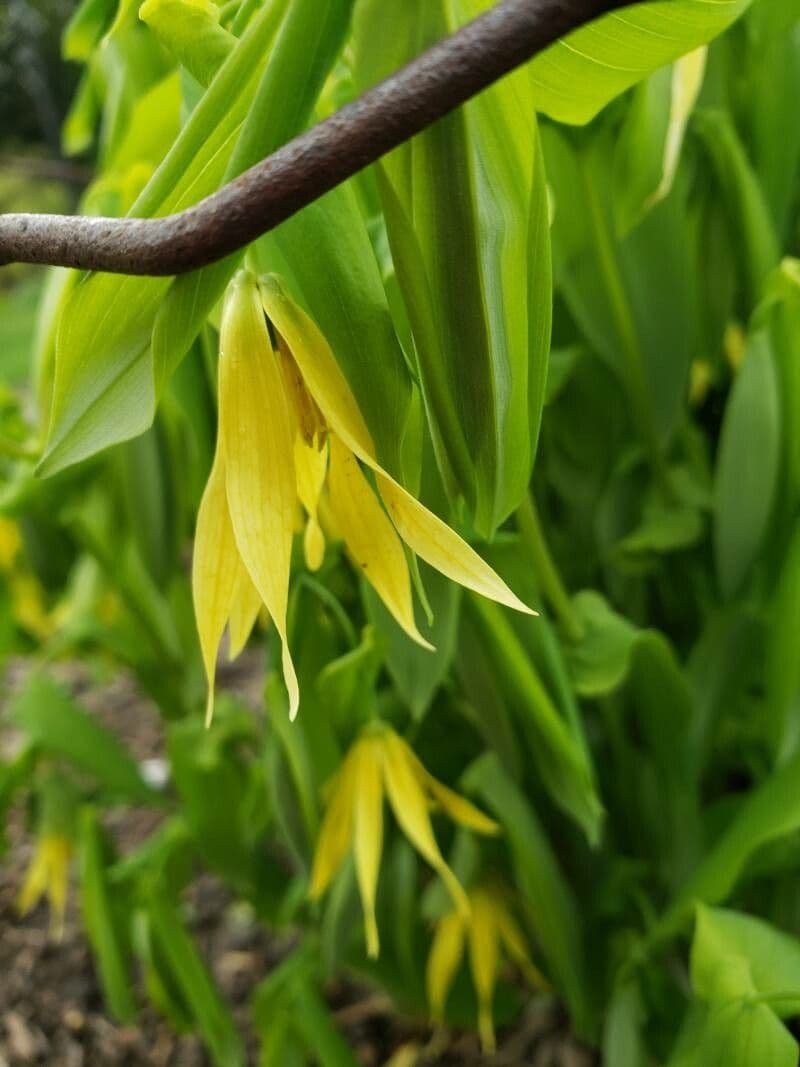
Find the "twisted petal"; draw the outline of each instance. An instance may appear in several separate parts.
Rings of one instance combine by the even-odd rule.
[[[329,483],[330,502],[335,524],[344,540],[353,561],[372,585],[397,622],[411,639],[429,650],[432,646],[420,635],[415,623],[410,575],[405,553],[396,532],[351,451],[336,436],[330,438],[330,460]]]
[[[364,912],[365,930],[368,956],[375,958],[379,953],[379,938],[375,912],[376,895],[383,841],[383,797],[381,748],[370,738],[365,738],[356,747],[356,781],[353,794],[354,804],[354,853],[357,878]]]
[[[444,882],[459,912],[466,918],[469,914],[469,903],[463,888],[443,858],[435,839],[430,820],[426,796],[407,754],[408,749],[392,731],[387,730],[381,737],[384,753],[384,773],[387,795],[398,823],[414,847],[438,873]]]
[[[548,988],[548,983],[534,963],[530,956],[525,938],[516,921],[504,902],[493,896],[494,912],[494,920],[501,941],[509,957],[519,968],[529,983],[540,988]]]
[[[500,828],[497,823],[482,812],[463,796],[446,786],[429,773],[412,749],[403,740],[398,738],[399,742],[407,749],[407,757],[420,783],[431,793],[438,804],[453,820],[478,833],[492,835],[499,833]]]
[[[295,718],[299,702],[299,689],[287,642],[286,618],[296,495],[292,428],[281,372],[272,348],[253,277],[241,271],[228,288],[221,325],[219,376],[219,423],[225,461],[227,498],[236,544],[249,575],[273,620],[281,640],[283,672],[289,694],[290,717]]]
[[[213,712],[214,690],[217,654],[223,632],[229,617],[243,566],[236,545],[229,515],[225,484],[224,460],[218,447],[198,512],[192,564],[192,587],[195,615],[208,688],[206,722],[210,722]]]
[[[445,915],[437,924],[426,968],[426,984],[427,996],[433,1019],[439,1022],[443,1019],[445,1004],[463,954],[464,940],[464,920],[458,912],[454,911]]]
[[[319,835],[313,863],[309,893],[310,898],[316,900],[325,892],[340,866],[351,844],[353,829],[356,760],[352,751],[345,760],[335,778]]]
[[[497,602],[524,612],[534,614],[464,540],[390,477],[377,463],[373,442],[350,388],[326,340],[312,320],[285,295],[277,279],[269,277],[259,281],[265,310],[288,345],[309,390],[330,428],[358,458],[376,472],[380,492],[399,535],[415,553],[450,579]]]

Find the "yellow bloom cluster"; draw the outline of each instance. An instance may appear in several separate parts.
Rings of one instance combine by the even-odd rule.
[[[466,893],[444,859],[436,841],[430,821],[430,807],[438,807],[458,823],[480,834],[495,834],[498,825],[462,797],[430,775],[408,744],[386,724],[376,723],[368,726],[353,745],[330,785],[329,799],[315,854],[309,893],[312,899],[318,899],[325,892],[349,852],[353,852],[364,915],[368,956],[375,957],[379,951],[379,938],[375,912],[377,886],[383,843],[383,803],[385,794],[400,827],[413,846],[443,879],[461,916],[468,917],[470,909]]]
[[[305,539],[306,555],[312,566],[319,566],[325,546],[317,511],[324,491],[334,525],[348,552],[404,631],[415,641],[428,647],[415,624],[410,572],[403,544],[446,576],[472,590],[521,611],[530,611],[471,547],[392,478],[378,463],[371,437],[348,384],[324,337],[307,315],[288,298],[276,278],[257,279],[244,270],[233,279],[224,302],[221,325],[219,371],[219,427],[215,460],[198,514],[193,569],[195,610],[209,690],[208,715],[212,712],[217,651],[227,624],[232,656],[245,644],[262,604],[273,621],[282,643],[282,664],[293,718],[299,706],[299,689],[287,639],[286,621],[292,544],[299,501],[308,517]],[[376,492],[362,471],[362,464],[374,473]]]
[[[530,958],[525,939],[509,907],[506,895],[495,886],[485,887],[479,886],[469,892],[469,913],[468,918],[458,909],[443,916],[437,925],[428,960],[426,978],[428,999],[433,1019],[442,1021],[446,1000],[463,956],[466,942],[468,947],[471,973],[478,1000],[478,1018],[481,1041],[485,1052],[493,1051],[495,1046],[492,1006],[502,949],[531,985],[546,989],[547,983]]]
[[[19,911],[23,916],[34,908],[43,895],[47,895],[51,911],[51,934],[59,939],[63,931],[67,895],[69,868],[73,847],[69,838],[60,834],[43,834],[37,841],[34,856],[28,869],[17,903]]]

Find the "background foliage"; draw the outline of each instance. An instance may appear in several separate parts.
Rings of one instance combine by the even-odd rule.
[[[439,881],[389,820],[378,891],[379,958],[367,958],[350,862],[320,902],[307,898],[311,868],[334,773],[365,726],[379,719],[406,739],[431,775],[474,800],[501,828],[489,838],[435,816],[437,841],[468,893],[497,892],[525,943],[492,992],[497,1025],[511,1023],[527,996],[558,997],[575,1031],[614,1067],[797,1064],[794,1020],[800,1006],[800,729],[800,533],[800,267],[798,255],[800,20],[791,0],[672,0],[639,6],[582,30],[254,244],[246,253],[252,270],[273,271],[328,338],[388,470],[473,542],[539,618],[515,615],[418,565],[433,621],[417,618],[435,653],[408,641],[335,540],[315,574],[297,545],[288,627],[304,701],[292,725],[268,629],[251,640],[266,656],[262,715],[221,694],[211,729],[203,728],[204,683],[186,562],[215,443],[219,301],[242,256],[178,280],[7,271],[0,294],[0,657],[26,655],[38,668],[4,710],[25,741],[0,770],[0,808],[27,802],[34,836],[75,847],[82,910],[111,1015],[133,1020],[145,996],[177,1026],[198,1029],[215,1064],[243,1063],[242,1041],[182,920],[182,892],[197,869],[213,870],[270,928],[295,931],[297,949],[262,982],[252,1006],[264,1064],[354,1062],[325,1009],[325,984],[344,971],[385,989],[403,1012],[428,1016],[427,949],[451,907]],[[0,13],[0,77],[18,77],[22,31],[43,35],[29,70],[43,142],[78,68],[82,74],[60,137],[64,152],[94,167],[80,206],[85,213],[160,215],[202,197],[488,4],[482,0],[209,2],[82,0],[62,40],[70,71],[54,83],[46,29],[52,11],[15,0]],[[130,670],[164,716],[169,781],[149,785],[128,752],[49,676],[48,664],[76,656],[97,667]],[[116,855],[103,816],[122,804],[160,811],[159,828],[135,853]],[[463,962],[443,1010],[447,1025],[474,1026],[477,994]],[[12,138],[32,136],[29,117],[0,116]],[[3,208],[30,194],[2,185]],[[69,195],[43,190],[41,208]]]

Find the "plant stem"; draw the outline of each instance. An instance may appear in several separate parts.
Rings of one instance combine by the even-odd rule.
[[[533,495],[529,492],[518,508],[516,514],[517,527],[523,543],[529,553],[544,594],[554,611],[561,627],[568,640],[574,643],[580,641],[583,636],[583,626],[574,611],[570,599],[549,549],[542,530]]]

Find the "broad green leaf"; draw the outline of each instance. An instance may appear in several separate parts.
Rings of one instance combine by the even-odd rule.
[[[70,698],[68,694],[47,675],[39,672],[32,674],[26,685],[10,702],[8,713],[18,727],[24,731],[28,738],[44,751],[64,759],[92,778],[113,796],[137,803],[153,803],[154,795],[142,778],[135,762],[121,741]]]
[[[800,942],[761,919],[735,911],[702,906],[698,907],[691,956],[692,987],[699,996],[709,1001],[732,996],[747,996],[755,993],[766,996],[798,993],[795,1001],[783,996],[772,1005],[777,1015],[794,1015],[800,1006]],[[740,986],[735,985],[741,976],[745,976]]]
[[[216,73],[235,46],[236,38],[219,25],[219,9],[209,0],[205,3],[194,0],[145,0],[139,11],[139,18],[148,25],[165,46],[203,87],[207,87]]]
[[[780,458],[780,409],[774,360],[768,333],[759,329],[749,338],[744,361],[730,393],[721,432],[714,491],[714,541],[716,565],[721,591],[729,599],[738,592],[755,561],[768,529],[778,481]]]
[[[800,826],[800,757],[795,756],[748,795],[728,826],[707,852],[676,896],[673,902],[651,932],[650,939],[656,943],[675,934],[685,922],[695,903],[715,904],[725,900],[744,871],[749,860],[761,846],[795,832]]]
[[[734,1000],[716,1004],[699,1014],[691,1032],[685,1036],[675,1053],[668,1062],[668,1067],[755,1067],[768,1064],[772,1067],[796,1067],[798,1048],[797,1044],[769,1006],[762,1003],[751,1003],[745,1000]]]
[[[80,816],[79,839],[81,898],[83,920],[97,963],[104,997],[109,1010],[119,1022],[133,1022],[137,1013],[129,946],[124,923],[128,917],[121,912],[119,896],[108,882],[108,868],[110,849],[97,814],[93,808],[85,807]]]
[[[612,99],[656,70],[708,42],[724,30],[748,8],[749,0],[659,0],[653,3],[640,4],[607,15],[574,31],[536,57],[528,67],[533,86],[535,108],[561,122],[581,124],[588,122]]]

